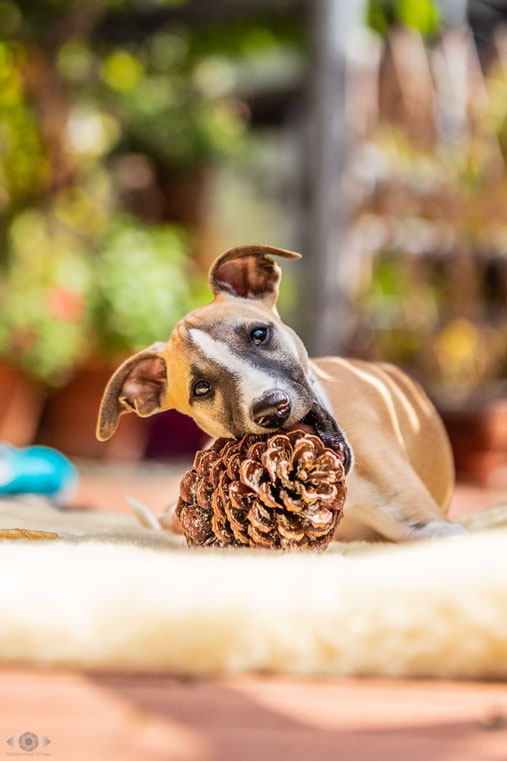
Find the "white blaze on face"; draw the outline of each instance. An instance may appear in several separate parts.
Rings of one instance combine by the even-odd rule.
[[[252,405],[255,399],[276,388],[285,391],[290,394],[290,390],[282,374],[277,375],[261,370],[231,351],[224,342],[215,339],[205,332],[197,328],[190,328],[189,333],[190,339],[206,357],[236,375],[240,396],[238,400],[238,406],[244,420],[249,419]],[[259,431],[264,430],[258,426]]]
[[[189,331],[192,342],[202,351],[204,355],[231,372],[235,373],[238,377],[242,393],[247,397],[251,396],[251,402],[256,397],[267,391],[272,390],[274,386],[278,387],[283,382],[283,378],[276,378],[272,374],[258,369],[229,350],[226,344],[213,338],[204,331],[194,328]]]

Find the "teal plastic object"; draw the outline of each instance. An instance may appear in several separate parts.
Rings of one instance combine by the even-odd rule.
[[[78,479],[78,472],[76,468],[63,454],[52,448],[41,446],[31,446],[20,449],[4,442],[0,447],[0,495],[38,494],[47,496],[59,501],[70,497],[77,487]]]

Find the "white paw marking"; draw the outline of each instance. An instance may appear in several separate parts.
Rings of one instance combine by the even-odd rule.
[[[423,527],[414,529],[411,534],[411,538],[416,539],[422,539],[434,537],[454,537],[463,536],[468,534],[467,530],[462,526],[458,524],[441,521],[433,521],[435,522],[430,522]]]

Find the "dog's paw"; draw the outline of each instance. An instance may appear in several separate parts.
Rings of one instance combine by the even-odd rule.
[[[435,521],[427,523],[423,526],[418,526],[411,531],[411,539],[417,540],[438,537],[454,537],[452,538],[462,537],[468,534],[468,531],[462,526],[456,523],[441,521]]]

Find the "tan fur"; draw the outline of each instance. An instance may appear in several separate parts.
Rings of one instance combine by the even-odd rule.
[[[337,540],[374,538],[378,535],[397,541],[410,538],[409,522],[443,521],[449,506],[454,484],[454,471],[452,453],[444,427],[435,409],[421,388],[403,372],[391,365],[329,357],[312,361],[313,366],[329,397],[335,416],[348,439],[355,454],[355,466],[347,479],[348,496],[344,518],[337,531]]]
[[[212,303],[193,311],[177,324],[166,344],[156,344],[124,363],[114,375],[105,392],[99,417],[98,434],[100,439],[109,438],[116,429],[119,415],[131,411],[146,415],[172,407],[194,418],[200,427],[214,437],[230,435],[224,425],[225,394],[218,388],[208,403],[192,404],[188,400],[192,365],[206,362],[205,348],[226,353],[227,347],[206,334],[216,326],[234,329],[242,324],[271,323],[283,337],[283,344],[276,356],[279,362],[292,363],[303,369],[319,402],[330,411],[352,448],[356,464],[347,477],[348,496],[343,519],[336,533],[340,540],[384,539],[401,541],[464,531],[446,518],[454,482],[452,453],[443,425],[435,409],[421,388],[402,371],[391,365],[332,357],[309,361],[302,342],[290,328],[283,324],[276,310],[276,302],[281,274],[280,268],[267,255],[297,258],[297,254],[264,246],[245,246],[227,251],[216,260],[210,271],[210,284],[215,297]],[[245,370],[247,390],[255,386],[255,370],[235,354],[229,358]],[[287,426],[297,424],[308,411],[301,400],[295,400]],[[161,383],[160,362],[165,363],[167,377]],[[262,432],[251,423],[251,432]],[[196,331],[202,346],[195,342]]]

